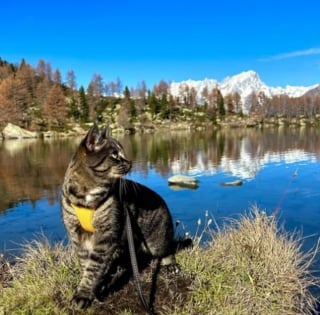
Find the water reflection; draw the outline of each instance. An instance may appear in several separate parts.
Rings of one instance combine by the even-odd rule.
[[[312,158],[317,159],[320,154],[319,129],[308,129],[304,128],[294,129],[277,128],[264,130],[248,129],[238,129],[222,130],[209,133],[178,133],[168,136],[167,134],[145,135],[141,137],[137,135],[132,138],[126,138],[122,140],[131,153],[135,162],[135,171],[148,173],[149,167],[146,161],[159,172],[164,178],[170,173],[182,173],[194,175],[206,173],[215,174],[219,169],[244,179],[254,178],[261,168],[267,163],[283,160],[289,163]]]
[[[0,162],[1,166],[0,171],[0,192],[1,196],[0,203],[0,211],[4,211],[9,208],[13,207],[20,202],[27,201],[34,203],[44,197],[48,199],[50,204],[56,202],[58,198],[58,188],[61,183],[68,162],[75,146],[75,139],[71,140],[48,141],[36,140],[17,140],[5,141],[0,144]]]
[[[253,179],[266,163],[281,161],[288,163],[303,160],[318,159],[320,155],[319,129],[300,129],[269,129],[265,130],[247,129],[234,129],[203,133],[193,133],[181,132],[168,135],[163,133],[127,136],[118,137],[128,154],[134,161],[132,172],[142,174],[147,177],[151,169],[163,177],[179,173],[193,175],[216,174],[219,170],[242,179]],[[0,143],[0,195],[0,212],[3,212],[20,202],[26,200],[33,203],[43,198],[47,198],[50,204],[58,201],[60,187],[66,167],[74,150],[80,139],[73,138],[58,140],[13,140]]]
[[[220,218],[232,216],[246,210],[254,203],[271,212],[279,207],[288,229],[302,228],[307,235],[319,236],[320,216],[319,200],[320,196],[320,152],[319,129],[301,129],[234,129],[192,133],[184,132],[137,135],[124,135],[117,137],[134,163],[129,177],[150,187],[162,195],[167,202],[174,218],[183,222],[189,232],[195,231],[197,219],[204,215],[205,210],[209,210],[219,222]],[[34,235],[42,231],[53,240],[60,240],[67,237],[61,219],[59,198],[61,185],[67,165],[80,139],[71,138],[56,140],[16,140],[0,142],[0,252],[6,249],[17,248],[21,241],[34,239]],[[187,189],[176,191],[169,188],[167,178],[173,174],[193,175],[199,179],[199,187],[196,191]],[[220,182],[242,180],[244,185],[236,187],[223,187]],[[315,238],[309,238],[310,248],[315,242]],[[299,175],[292,177],[293,172]]]

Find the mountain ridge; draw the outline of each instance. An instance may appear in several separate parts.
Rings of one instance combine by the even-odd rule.
[[[279,95],[286,95],[293,98],[306,95],[309,91],[311,95],[320,94],[320,83],[310,86],[297,86],[287,85],[284,87],[275,87],[269,86],[263,82],[257,72],[252,70],[248,70],[235,75],[226,77],[220,83],[218,80],[205,78],[204,80],[191,80],[193,79],[177,82],[172,82],[170,85],[170,91],[173,96],[180,97],[182,96],[182,88],[186,86],[193,88],[197,91],[197,100],[199,104],[203,103],[201,93],[206,86],[209,92],[216,87],[219,89],[224,97],[231,93],[239,93],[241,98],[243,110],[247,112],[246,101],[249,96],[253,92],[257,93],[262,92],[268,97]]]

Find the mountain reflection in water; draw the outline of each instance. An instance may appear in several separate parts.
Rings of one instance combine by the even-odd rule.
[[[117,136],[129,156],[133,161],[133,167],[128,177],[149,186],[163,196],[170,208],[174,218],[184,222],[185,229],[191,232],[195,231],[198,218],[203,216],[207,209],[219,223],[225,217],[236,215],[248,210],[253,203],[270,213],[279,207],[281,219],[289,229],[302,228],[307,235],[313,234],[317,237],[320,224],[320,176],[319,161],[320,153],[319,128],[262,129],[235,129],[205,132],[183,132],[128,135]],[[69,138],[56,140],[14,140],[0,142],[0,251],[8,251],[18,248],[20,243],[25,240],[31,240],[42,231],[53,241],[66,239],[66,234],[61,220],[59,199],[61,185],[67,165],[81,138]],[[168,176],[179,174],[195,176],[199,181],[199,188],[195,190],[184,189],[176,191],[170,189],[167,182]],[[243,180],[243,185],[236,187],[222,187],[220,183],[234,180]],[[311,247],[315,238],[307,239]]]

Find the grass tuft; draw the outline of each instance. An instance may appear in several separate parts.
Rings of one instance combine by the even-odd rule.
[[[315,248],[313,252],[303,253],[301,249],[302,243],[301,238],[298,233],[288,234],[283,229],[277,227],[275,216],[267,216],[265,212],[261,212],[257,208],[253,208],[249,214],[243,216],[238,220],[231,220],[222,228],[214,232],[210,231],[212,239],[206,248],[196,247],[187,254],[178,255],[179,261],[185,270],[196,275],[192,288],[192,296],[186,309],[194,310],[189,314],[259,314],[263,315],[282,314],[311,314],[315,307],[316,298],[310,293],[310,288],[319,285],[319,280],[310,273],[310,267],[319,248]]]
[[[241,315],[257,314],[261,315],[296,314],[312,314],[316,301],[310,290],[314,286],[319,286],[319,279],[311,275],[310,270],[315,256],[318,252],[318,247],[308,253],[301,252],[302,240],[298,233],[289,234],[277,226],[276,218],[254,208],[238,220],[230,220],[221,228],[212,229],[213,220],[206,215],[203,232],[198,231],[195,237],[195,246],[191,249],[180,251],[176,257],[182,268],[180,275],[169,276],[162,270],[158,277],[154,304],[157,314],[176,315],[209,315],[213,314],[226,315],[234,314]],[[90,309],[83,313],[73,309],[70,303],[74,290],[80,279],[80,270],[77,258],[71,247],[58,244],[52,246],[44,239],[27,244],[23,254],[12,267],[7,263],[0,261],[0,314],[3,308],[5,314],[48,314],[52,315],[73,314],[115,314],[124,315],[145,314],[138,301],[133,281],[129,281],[121,290],[112,294],[102,303],[95,302]],[[153,264],[141,273],[141,281],[147,297],[151,285]],[[208,232],[212,238],[205,247],[200,246],[202,237],[207,237]]]
[[[39,240],[35,240],[25,245],[24,252],[21,257],[17,257],[14,265],[11,269],[13,279],[9,286],[0,293],[0,300],[6,314],[48,314],[52,315],[59,314],[71,314],[70,301],[73,291],[80,278],[80,271],[78,262],[74,253],[70,247],[66,247],[59,243],[51,247],[47,239],[44,238]]]

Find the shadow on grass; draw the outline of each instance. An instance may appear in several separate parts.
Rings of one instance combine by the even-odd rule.
[[[168,311],[173,307],[181,307],[187,301],[188,293],[188,288],[191,286],[192,278],[181,273],[176,274],[169,271],[165,268],[161,268],[159,260],[152,260],[150,256],[140,254],[138,257],[140,277],[143,293],[150,308],[155,313]],[[129,258],[116,261],[112,267],[111,276],[106,277],[100,287],[97,297],[100,302],[93,304],[94,314],[120,314],[130,309],[130,314],[147,314],[140,302],[134,279],[133,278],[131,266]],[[178,249],[179,251],[191,247],[191,240],[181,245]],[[177,301],[180,301],[181,305],[177,305]]]

